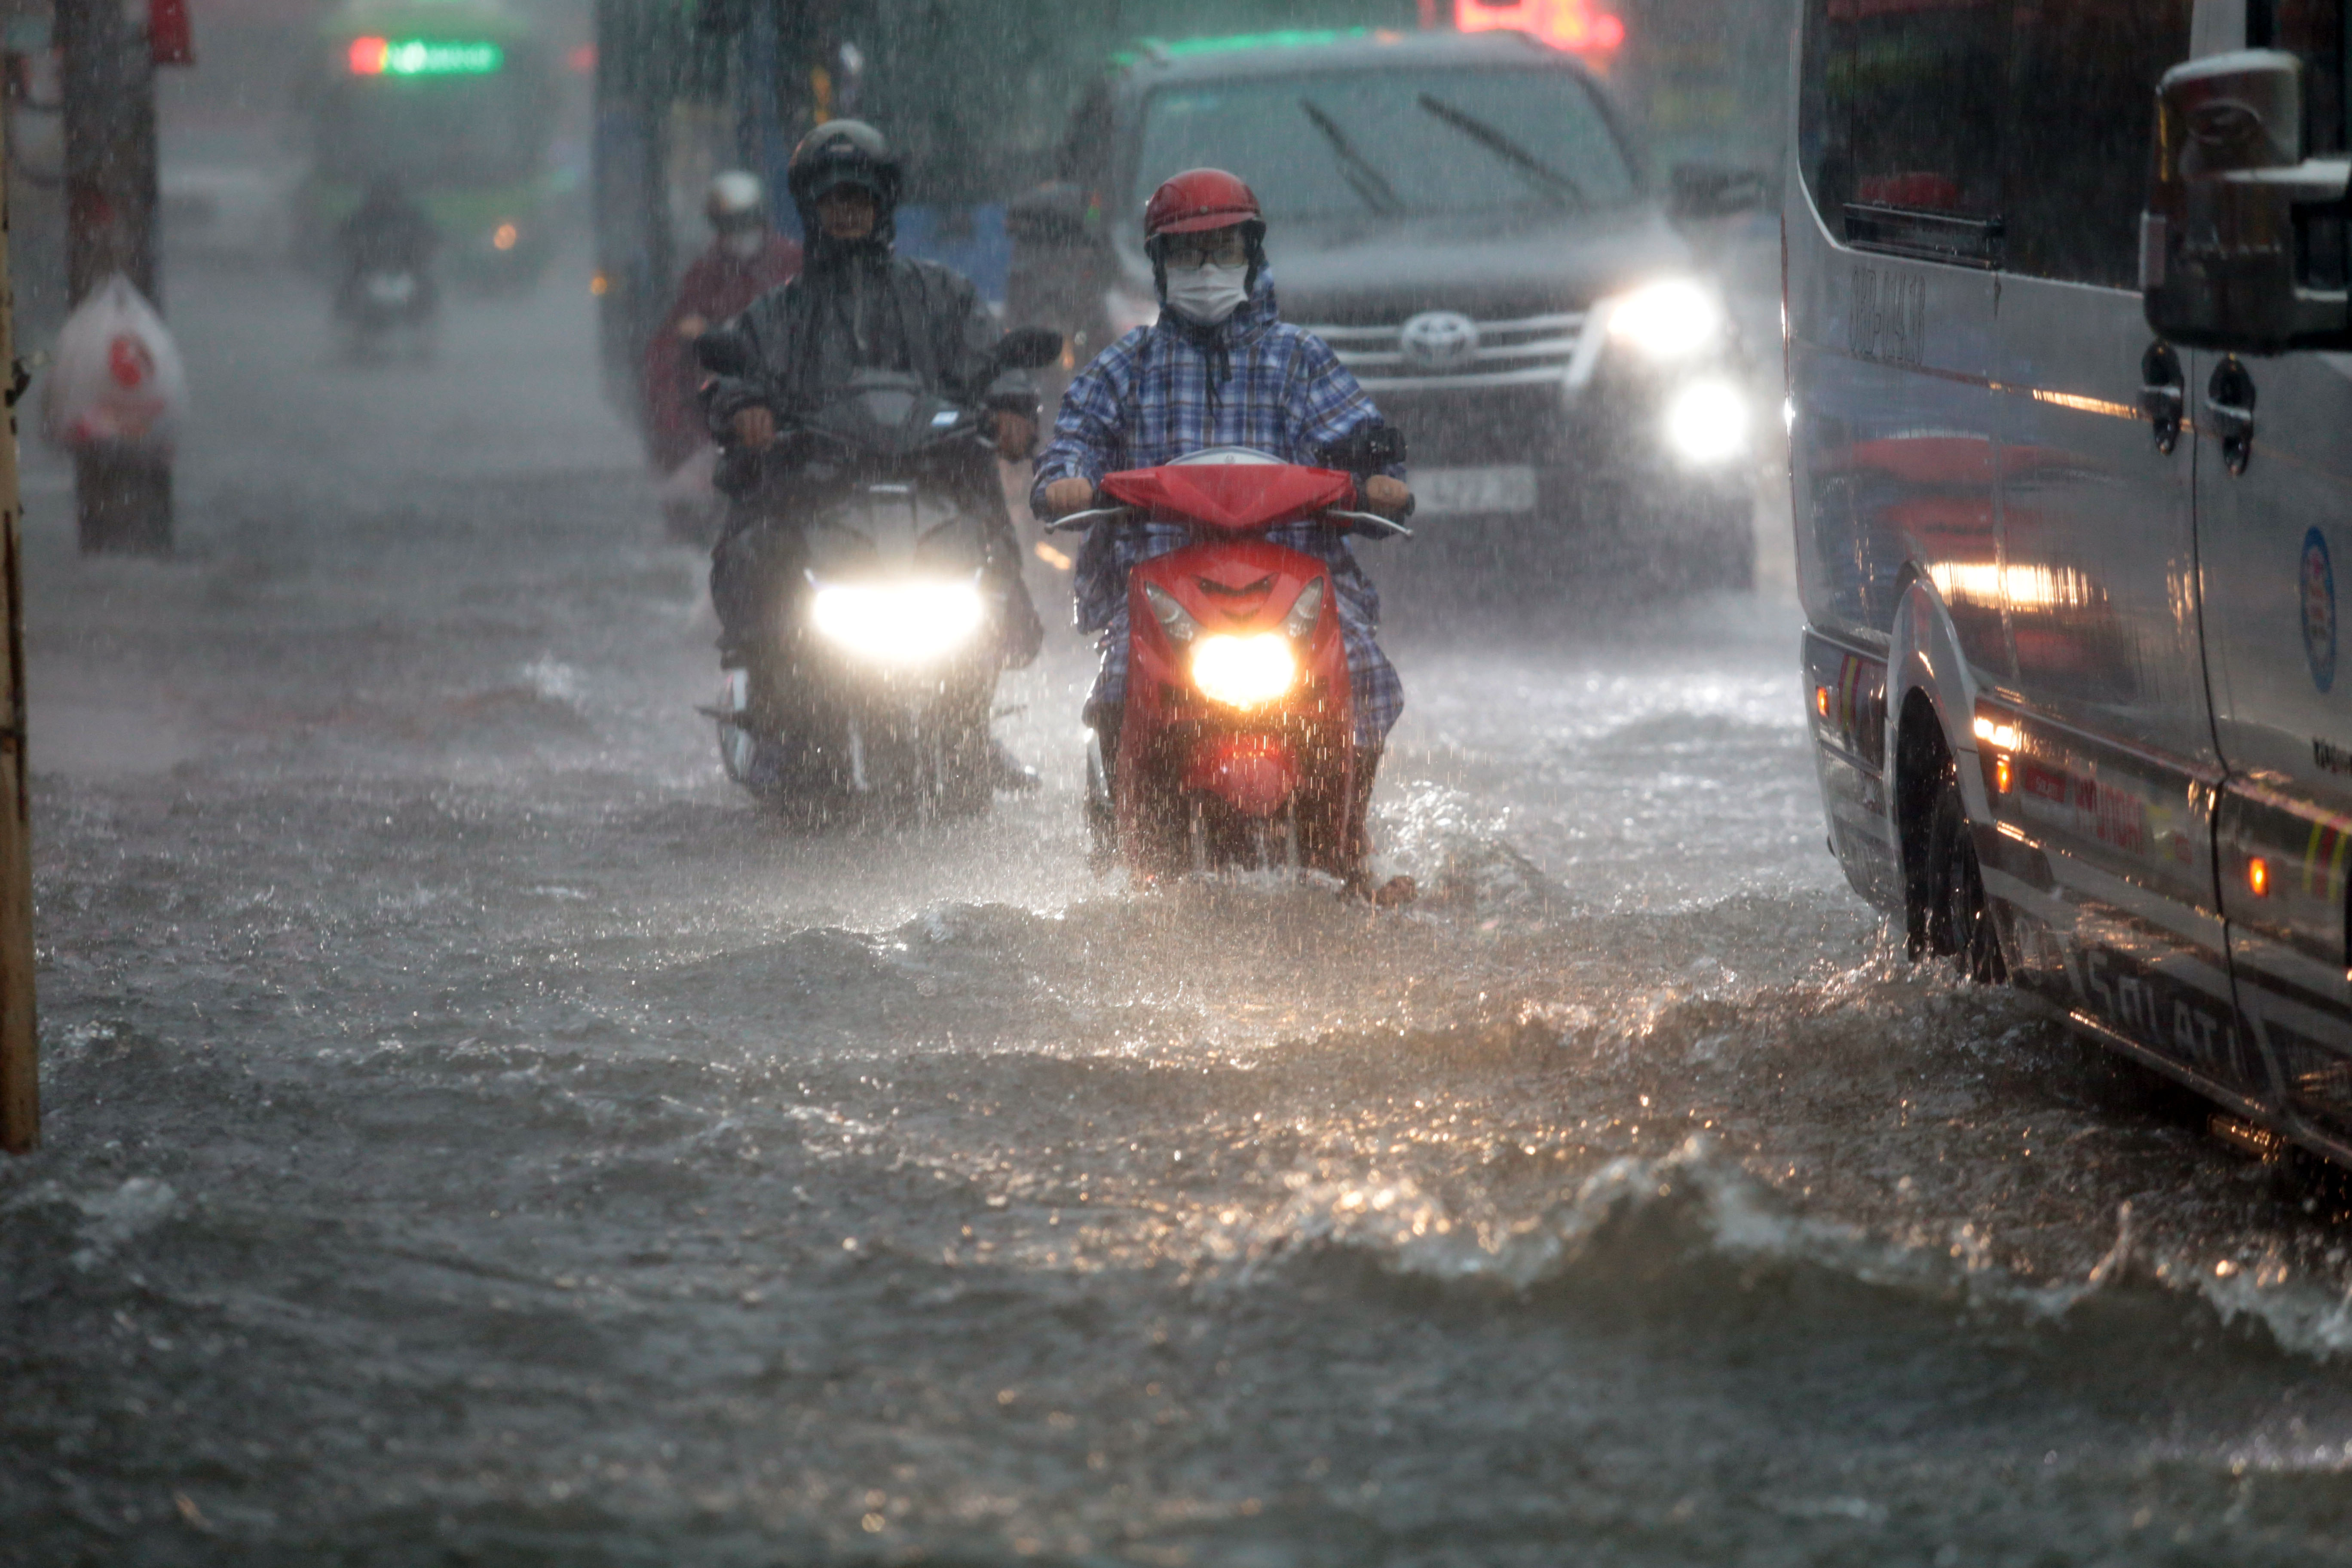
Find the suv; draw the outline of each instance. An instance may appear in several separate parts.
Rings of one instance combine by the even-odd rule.
[[[1748,586],[1754,571],[1748,399],[1728,312],[1656,197],[1607,93],[1575,60],[1518,34],[1357,32],[1149,46],[1087,96],[1073,118],[1058,180],[1014,204],[1010,318],[1060,326],[1082,357],[1159,313],[1137,216],[1158,183],[1187,167],[1221,166],[1245,178],[1262,200],[1284,318],[1323,337],[1409,440],[1420,512],[1478,524],[1475,546],[1449,521],[1449,554],[1475,561],[1492,586],[1603,566],[1706,585]],[[1759,177],[1685,168],[1675,174],[1681,213],[1727,212],[1763,199]]]

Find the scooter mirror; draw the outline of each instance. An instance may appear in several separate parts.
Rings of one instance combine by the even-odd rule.
[[[1038,369],[1056,362],[1062,355],[1064,340],[1060,333],[1050,329],[1034,326],[1017,328],[1008,332],[1000,340],[993,352],[996,363],[1003,369]]]
[[[751,374],[752,357],[749,344],[740,335],[727,328],[721,327],[707,331],[695,341],[694,348],[698,362],[704,370],[713,374],[738,379],[748,379]]]

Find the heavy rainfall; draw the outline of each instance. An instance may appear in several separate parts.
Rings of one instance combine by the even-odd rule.
[[[0,1563],[814,1564],[2300,1563],[2352,1560],[2352,1191],[2311,1123],[2257,1096],[2218,1101],[2100,1042],[1940,926],[1865,900],[1818,724],[1870,695],[1816,677],[1799,638],[1874,562],[1792,517],[1782,226],[1809,210],[1790,132],[1798,26],[2010,8],[1632,0],[1128,0],[1096,7],[893,0],[159,0],[121,27],[14,0],[4,36],[18,424],[41,1138],[0,1166]],[[1307,601],[1273,689],[1303,742],[1243,738],[1142,649],[1339,561],[1253,539],[1204,544],[1190,612],[1158,586],[1129,672],[1124,752],[1072,594],[1140,507],[1255,495],[1251,464],[1170,468],[1161,501],[1078,482],[1078,505],[1035,506],[1101,353],[1135,328],[1199,358],[1220,328],[1167,310],[1229,274],[1241,315],[1272,307],[1407,447],[1275,454],[1340,476],[1309,505],[1349,515],[1403,704],[1384,741],[1358,602]],[[898,365],[857,359],[856,408],[912,409],[891,475],[734,313],[786,275],[840,290],[858,353],[870,348],[847,254],[876,215],[954,310],[979,370],[938,365],[896,296]],[[855,471],[835,534],[907,514],[961,552],[914,615],[849,596],[876,542],[752,562],[816,631],[721,624],[711,554],[812,500],[792,466]],[[1843,231],[1889,280],[1846,364],[1912,365],[1942,351],[1881,229],[1943,203],[1929,174],[1862,174]],[[184,367],[152,433],[77,426],[72,311],[104,307],[123,342]],[[1196,163],[1246,181],[1261,216],[1144,236],[1144,201]],[[890,667],[868,705],[835,665],[759,640],[824,636]],[[161,163],[149,216],[123,174],[150,93]],[[1234,375],[1208,402],[1289,395],[1232,334]],[[1355,685],[1353,741],[1297,694],[1307,679]],[[892,658],[1002,639],[929,686]],[[813,133],[847,174],[793,189],[794,149]],[[736,416],[806,423],[762,451]],[[1965,566],[1933,579],[1967,636]],[[91,27],[129,55],[77,75]],[[998,331],[1055,333],[1024,368]],[[1143,777],[1198,734],[1211,760]]]

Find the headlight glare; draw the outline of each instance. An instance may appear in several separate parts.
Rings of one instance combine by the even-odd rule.
[[[811,610],[813,626],[823,637],[865,661],[890,666],[911,666],[930,662],[959,649],[979,630],[985,617],[985,607],[977,583],[932,581],[871,584],[820,584],[816,589]]]
[[[1724,378],[1706,378],[1694,381],[1677,390],[1668,403],[1665,418],[1665,435],[1674,452],[1689,462],[1704,464],[1721,462],[1748,449],[1749,414],[1747,400],[1738,388]]]
[[[1194,684],[1202,695],[1216,702],[1245,710],[1280,699],[1291,689],[1298,676],[1297,659],[1288,638],[1276,631],[1246,636],[1213,635],[1202,639],[1193,651],[1191,668]]]
[[[1666,362],[1686,359],[1717,343],[1725,325],[1724,310],[1713,292],[1701,284],[1690,279],[1664,279],[1638,288],[1608,303],[1608,331],[1612,342],[1627,345],[1653,361]]]

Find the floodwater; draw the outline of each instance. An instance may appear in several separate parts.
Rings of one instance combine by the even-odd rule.
[[[2352,1325],[2338,1186],[2290,1187],[2207,1138],[2183,1105],[1990,992],[1904,963],[1827,855],[1801,715],[1794,608],[1776,595],[1557,616],[1507,637],[1428,621],[1393,645],[1411,698],[1378,805],[1388,856],[1425,894],[1396,914],[1249,881],[1138,893],[1085,872],[1075,715],[1087,659],[1073,636],[1005,686],[1006,731],[1047,784],[953,832],[805,834],[771,823],[720,779],[707,723],[711,628],[692,553],[663,542],[633,445],[600,404],[584,279],[567,270],[525,301],[457,300],[435,364],[339,364],[313,295],[278,277],[184,273],[173,303],[201,402],[184,462],[178,560],[80,560],[60,468],[35,454],[27,527],[47,1150],[0,1166],[0,1560],[12,1563],[809,1564],[2303,1563],[2352,1559]],[[1372,561],[1391,580],[1444,541],[1437,524]]]

